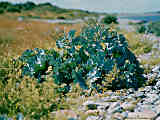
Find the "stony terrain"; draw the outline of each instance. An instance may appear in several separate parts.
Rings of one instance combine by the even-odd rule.
[[[158,80],[156,84],[152,86],[148,86],[135,90],[131,88],[127,90],[120,90],[115,92],[109,91],[110,92],[106,92],[102,95],[106,97],[98,97],[98,99],[93,99],[95,96],[99,96],[100,95],[96,95],[93,97],[91,97],[86,101],[79,107],[79,111],[83,111],[86,114],[90,114],[87,118],[86,120],[160,120],[160,66],[157,67],[152,70],[152,75],[153,77],[153,74],[156,80]],[[73,117],[68,120],[81,120],[81,118],[77,116],[79,115],[71,111],[60,111],[63,112],[67,112],[69,116]],[[151,75],[147,75],[145,76],[149,78],[152,76]]]
[[[112,92],[110,92],[104,93],[109,96],[108,97],[104,97],[96,101],[88,101],[83,104],[84,107],[90,110],[86,111],[87,112],[93,112],[96,110],[97,113],[98,111],[100,115],[96,116],[89,116],[87,120],[125,120],[123,119],[130,120],[160,120],[160,82],[159,80],[155,86],[147,86],[144,88],[140,88],[139,90],[135,91],[134,89],[130,89],[126,91],[122,90],[118,93]],[[92,110],[93,106],[96,106],[94,110]],[[157,81],[160,77],[160,76],[157,76]]]

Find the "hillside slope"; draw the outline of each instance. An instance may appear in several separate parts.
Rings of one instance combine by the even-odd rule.
[[[0,13],[1,15],[12,16],[20,16],[32,18],[38,18],[55,19],[74,19],[88,17],[88,16],[92,17],[96,17],[100,14],[98,13],[92,12],[80,10],[72,9],[68,9],[60,8],[49,3],[35,4],[33,2],[29,2],[16,4],[12,4],[8,2],[0,2]]]

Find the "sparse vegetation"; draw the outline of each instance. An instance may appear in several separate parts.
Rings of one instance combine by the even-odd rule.
[[[139,23],[131,23],[131,22],[128,24],[133,25],[135,26],[138,33],[146,34],[144,33],[148,34],[146,33],[152,33],[156,35],[156,36],[160,36],[160,32],[158,31],[160,31],[159,27],[160,29],[159,25],[160,27],[160,22],[159,21],[155,22],[145,23],[147,22],[143,21]]]
[[[77,114],[82,120],[86,120],[90,116],[98,116],[100,113],[96,111],[97,107],[96,105],[88,105],[87,111],[79,110],[80,106],[86,101],[91,100],[95,101],[101,97],[107,97],[111,95],[104,93],[116,90],[120,92],[123,88],[125,91],[129,88],[137,88],[144,85],[154,85],[156,81],[154,78],[147,81],[146,83],[143,73],[150,73],[152,66],[155,66],[160,63],[159,57],[151,56],[151,59],[147,60],[144,59],[139,62],[135,56],[151,53],[160,55],[157,48],[153,48],[154,43],[137,32],[127,32],[120,29],[116,32],[113,27],[117,27],[117,24],[111,24],[109,29],[106,25],[91,24],[90,26],[86,26],[86,23],[74,24],[69,24],[63,23],[57,24],[45,23],[37,21],[29,21],[24,18],[44,18],[73,19],[88,16],[97,16],[97,13],[93,13],[88,11],[62,9],[47,3],[36,5],[31,2],[13,5],[7,2],[1,2],[0,7],[0,58],[0,120],[14,119],[19,120],[67,120],[71,120],[74,118],[68,116]],[[117,23],[116,17],[115,18],[109,17],[107,24],[113,23]],[[151,23],[156,33],[157,30],[158,22],[155,24]],[[21,16],[25,19],[22,21],[17,21],[17,16]],[[126,109],[133,111],[135,106],[132,106]],[[109,100],[109,102],[116,102],[117,98]],[[149,66],[142,68],[140,64]],[[87,23],[92,23],[96,21],[91,20]],[[139,102],[136,99],[135,105]],[[124,93],[117,94],[115,95],[120,95]]]
[[[148,26],[151,32],[155,34],[156,36],[160,36],[160,22],[153,22],[148,25]]]
[[[4,12],[4,10],[2,9],[0,9],[0,14],[3,14]]]
[[[123,33],[127,39],[130,50],[137,56],[140,55],[151,52],[153,49],[152,50],[153,45],[152,41],[148,40],[151,38],[147,37],[142,36],[144,35],[138,34],[135,32],[131,32],[121,31],[122,35]]]
[[[63,19],[61,20],[67,19],[63,16],[58,16],[57,19]]]
[[[26,119],[50,119],[54,118],[54,115],[50,114],[54,111],[62,109],[71,109],[65,97],[74,98],[76,99],[79,96],[87,94],[80,88],[73,83],[74,79],[78,82],[81,87],[86,84],[88,87],[94,88],[92,92],[99,92],[106,91],[108,88],[113,90],[127,87],[137,87],[144,82],[143,81],[140,76],[142,69],[138,67],[139,63],[131,52],[127,48],[127,44],[124,37],[120,35],[113,31],[106,29],[101,26],[92,26],[85,28],[82,32],[78,34],[71,30],[66,37],[62,37],[62,39],[57,41],[57,45],[61,49],[55,51],[39,49],[35,50],[26,51],[21,58],[23,59],[22,62],[14,59],[10,62],[10,58],[4,60],[2,56],[1,69],[1,91],[5,91],[0,95],[3,99],[1,106],[4,110],[0,114],[5,114],[10,117],[14,118],[20,113],[22,113]],[[40,56],[40,61],[44,64],[39,66],[34,67],[35,72],[31,73],[30,68],[28,69],[26,65],[33,66],[29,63],[34,60],[33,58],[39,59]],[[131,71],[138,81],[139,80],[138,84],[131,84],[124,80],[128,79],[132,80],[132,75],[131,78],[127,78],[121,72],[125,73],[125,70],[127,76]],[[122,59],[124,54],[121,50],[125,49],[124,53],[128,54],[122,63],[125,67],[124,70],[119,66],[121,63],[117,63],[116,60]],[[113,48],[111,54],[106,51],[110,50],[108,49],[105,43],[108,43],[108,45],[115,46],[116,50],[119,49],[118,54]],[[78,56],[81,56],[78,63],[73,61],[68,63],[67,61],[71,59],[71,56],[75,56],[76,61]],[[34,78],[26,77],[22,78],[21,74],[22,75],[30,75],[38,78],[40,83],[39,85]],[[112,64],[103,65],[109,61],[114,63],[115,61],[115,65],[112,69]],[[59,71],[61,77],[65,77],[59,79],[56,73]],[[87,78],[87,74],[89,78],[96,79],[92,82]],[[89,60],[94,60],[93,64],[88,64]],[[100,47],[97,48],[94,47],[95,42]],[[118,46],[121,44],[115,44],[119,41],[121,41],[122,46]],[[114,37],[116,39],[118,35],[119,37],[116,41],[112,41]],[[74,47],[76,52],[70,52]],[[92,76],[92,70],[97,73]],[[99,52],[98,54],[92,53],[92,51]],[[86,48],[91,48],[94,49],[90,51]],[[105,86],[105,87],[101,86],[101,81]],[[107,61],[101,62],[102,58]],[[84,47],[88,44],[91,47]],[[58,58],[61,62],[61,64],[58,63]],[[67,94],[69,90],[72,93]],[[84,46],[84,38],[86,42]],[[78,39],[78,41],[73,42],[73,41]],[[103,72],[108,70],[108,73]],[[72,40],[72,43],[69,41],[67,40]],[[128,58],[129,55],[132,59]],[[105,55],[108,55],[107,59]],[[36,62],[35,65],[39,65]],[[70,72],[70,68],[73,70]],[[86,82],[82,81],[86,79]],[[74,36],[76,34],[79,36]],[[98,49],[101,51],[96,51]],[[83,53],[85,51],[88,53]],[[98,65],[96,69],[94,68]],[[75,103],[72,101],[73,105]],[[8,102],[11,104],[6,104]],[[91,37],[96,39],[89,38]],[[65,46],[62,44],[65,43]],[[63,54],[61,55],[62,50]],[[92,31],[91,33],[88,31]],[[30,55],[27,53],[31,53]],[[78,55],[76,58],[76,54]],[[42,59],[45,61],[41,61]],[[103,89],[106,87],[107,89]],[[89,93],[92,91],[88,91]],[[96,56],[101,55],[103,56]],[[98,67],[103,66],[100,68]],[[52,82],[55,81],[55,83]]]
[[[140,33],[146,33],[147,31],[147,27],[144,25],[141,25],[137,26],[137,32]]]
[[[39,85],[32,79],[28,78],[23,78],[23,80],[20,76],[20,71],[17,71],[18,64],[14,63],[8,63],[9,67],[3,66],[5,68],[0,68],[5,70],[7,78],[4,79],[4,81],[0,80],[0,90],[4,92],[1,92],[0,95],[0,100],[1,98],[0,105],[0,113],[1,115],[5,114],[10,117],[15,118],[18,113],[22,113],[25,117],[27,119],[51,119],[49,113],[50,113],[58,109],[61,109],[63,106],[57,96],[59,94],[54,94],[54,88],[53,84],[51,85],[49,84],[53,82],[52,81],[48,81],[43,84]],[[61,105],[60,106],[57,104],[61,103]],[[13,62],[15,61],[10,61]],[[38,104],[41,103],[43,104]]]

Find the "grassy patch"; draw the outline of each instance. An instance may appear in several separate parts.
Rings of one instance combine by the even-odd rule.
[[[149,40],[149,39],[148,37],[144,37],[143,35],[138,34],[135,32],[130,32],[120,31],[120,33],[122,32],[125,36],[127,38],[129,47],[134,54],[135,52],[135,56],[136,54],[137,56],[143,54],[148,53],[152,51],[153,42]]]
[[[8,59],[1,58],[0,71],[1,76],[0,79],[0,97],[1,101],[0,102],[0,114],[5,114],[10,117],[15,118],[18,113],[22,113],[25,117],[27,119],[50,119],[54,117],[55,116],[50,116],[51,112],[61,109],[69,109],[70,107],[67,103],[66,105],[65,99],[62,99],[59,94],[56,93],[55,88],[56,87],[53,83],[52,79],[48,78],[47,81],[42,84],[37,84],[36,80],[26,77],[22,79],[21,76],[21,69],[20,71],[21,64],[14,61],[11,61],[8,57]]]
[[[145,65],[146,64],[153,66],[158,65],[156,64],[160,64],[160,58],[156,58],[152,57],[148,60],[149,59],[145,60],[147,59],[141,61],[141,64]]]
[[[6,35],[8,36],[0,36],[0,45],[3,46],[7,46],[13,42],[13,37],[10,35]]]
[[[160,21],[156,22],[154,22],[149,24],[148,27],[150,28],[151,32],[153,32],[156,36],[160,36]]]
[[[0,24],[0,55],[18,55],[23,54],[21,53],[27,49],[40,48],[48,49],[49,48],[54,48],[55,46],[55,42],[61,34],[59,34],[65,30],[66,32],[70,30],[71,29],[75,29],[78,31],[85,25],[81,24],[54,24],[42,22],[34,21],[28,21],[26,20],[22,21],[18,21],[15,19],[8,18],[7,16],[0,16],[1,21]]]

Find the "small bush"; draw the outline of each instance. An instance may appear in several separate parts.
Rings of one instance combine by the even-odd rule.
[[[152,48],[153,47],[149,46],[144,48],[144,53],[148,53],[151,52]]]
[[[140,33],[152,33],[156,35],[156,36],[160,36],[160,31],[159,33],[160,29],[160,22],[154,22],[150,23],[146,24],[147,25],[141,24],[137,25],[137,32]]]
[[[63,16],[58,16],[57,19],[61,19],[64,20],[67,19]]]
[[[17,12],[19,13],[23,10],[27,10],[25,11],[30,10],[31,10],[37,6],[32,2],[27,2],[23,4],[19,3],[20,4],[13,4],[6,2],[0,2],[0,8],[4,9],[2,10],[7,10],[7,12]]]
[[[3,14],[5,11],[2,9],[0,9],[0,14]]]
[[[101,92],[101,86],[114,90],[118,89],[127,88],[134,87],[132,88],[137,88],[141,86],[145,80],[142,74],[143,73],[143,69],[139,67],[139,63],[133,53],[127,48],[128,46],[126,40],[123,35],[119,35],[115,32],[105,28],[100,25],[91,25],[91,26],[84,28],[79,36],[75,36],[76,31],[72,30],[67,34],[65,33],[63,37],[57,40],[57,46],[60,51],[50,50],[36,49],[32,50],[28,50],[24,52],[20,59],[24,63],[23,72],[23,76],[26,75],[37,78],[38,82],[42,82],[45,81],[45,76],[48,74],[49,70],[52,74],[53,79],[55,84],[59,85],[58,92],[65,94],[70,91],[72,83],[78,83],[84,89],[91,88],[91,92],[94,88],[99,92]],[[107,77],[114,69],[114,65],[116,68],[116,76],[112,76],[113,78],[111,82],[108,83],[112,85],[103,86],[102,83],[109,80]]]
[[[28,11],[33,9],[37,6],[32,2],[27,2],[23,4],[19,4],[22,6],[22,10]]]
[[[151,32],[158,36],[160,36],[160,22],[152,22],[154,23],[150,23],[148,26]]]
[[[16,12],[20,13],[21,11],[19,8],[15,7],[9,7],[8,9],[7,7],[7,12]]]
[[[0,2],[0,8],[5,9],[8,7],[12,6],[11,3],[7,2]]]
[[[129,20],[128,25],[135,25],[137,24],[131,21],[130,22]]]
[[[137,26],[137,32],[140,33],[146,33],[147,31],[147,27],[144,25],[141,25]]]
[[[107,15],[103,18],[102,22],[106,24],[110,24],[113,23],[117,24],[118,22],[117,21],[117,17],[113,15]]]
[[[50,3],[49,3],[45,2],[47,3],[42,3],[37,6],[43,7],[44,6],[52,7],[53,5]]]

